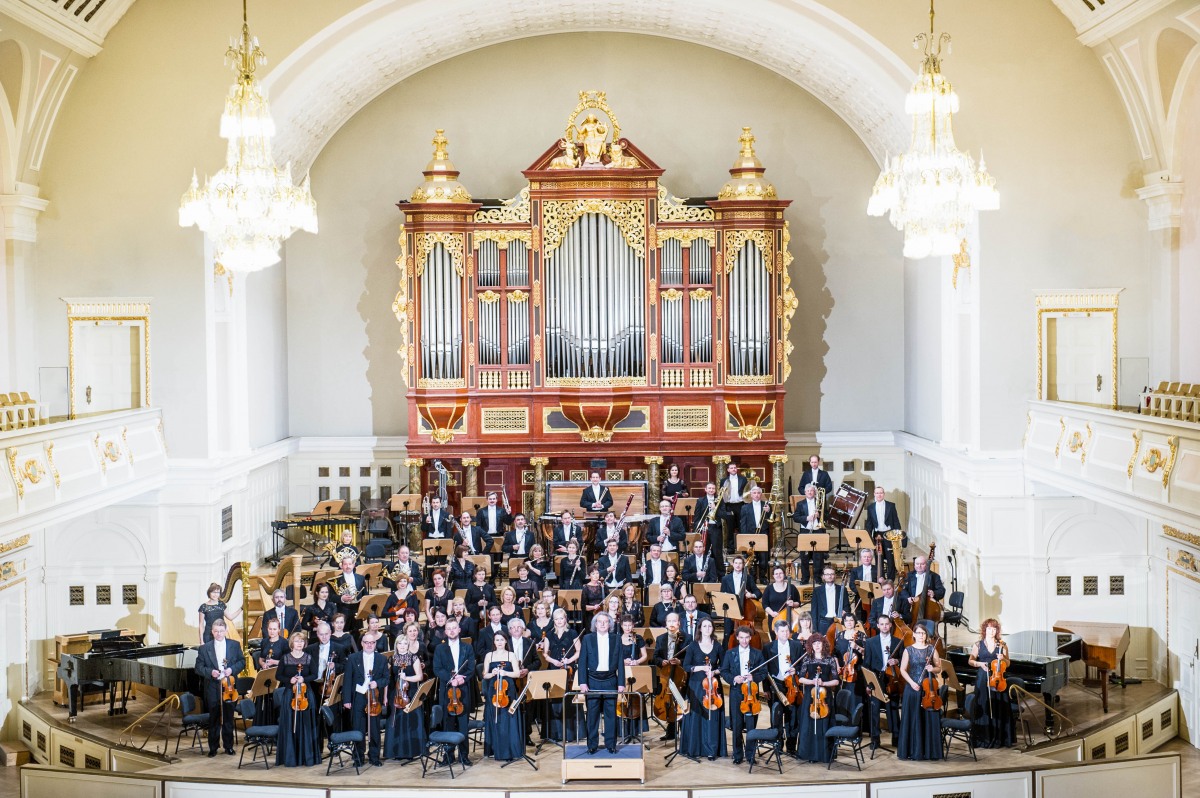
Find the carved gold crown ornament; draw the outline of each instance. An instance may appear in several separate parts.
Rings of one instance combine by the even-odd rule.
[[[434,149],[432,157],[423,171],[424,179],[411,193],[410,203],[470,203],[472,198],[467,189],[458,181],[459,173],[450,159],[448,151],[448,141],[444,134],[444,129],[436,129],[432,144]],[[417,261],[419,269],[422,260],[418,257]]]
[[[317,233],[317,217],[307,175],[299,187],[293,184],[289,162],[281,169],[276,166],[270,149],[275,127],[265,95],[254,76],[257,67],[266,61],[265,54],[249,31],[246,0],[243,0],[243,23],[240,40],[227,48],[226,59],[238,76],[227,97],[218,135],[228,140],[225,166],[200,186],[196,171],[180,203],[179,220],[181,227],[198,226],[213,242],[215,262],[227,272],[254,272],[279,262],[282,243],[297,229]]]
[[[718,200],[760,200],[777,198],[775,187],[764,178],[765,168],[754,152],[753,147],[755,140],[750,127],[743,127],[739,141],[741,146],[738,156],[730,170],[731,178],[722,188],[718,195]]]
[[[911,144],[908,151],[893,157],[889,155],[874,187],[867,209],[870,216],[888,215],[892,225],[905,233],[903,256],[912,259],[950,255],[958,251],[966,229],[976,211],[998,209],[999,201],[994,178],[989,174],[982,156],[977,170],[972,156],[957,149],[953,136],[952,118],[959,105],[958,96],[940,71],[942,48],[950,43],[950,34],[934,35],[934,2],[930,0],[930,32],[918,34],[913,43],[915,49],[923,45],[924,57],[918,77],[906,97],[905,110],[913,119]]]

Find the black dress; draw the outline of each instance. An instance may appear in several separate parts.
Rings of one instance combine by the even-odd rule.
[[[286,641],[282,637],[274,641],[264,638],[261,643],[261,647],[254,658],[255,666],[260,671],[267,668],[262,664],[265,659],[281,660],[288,649]],[[256,700],[256,720],[265,725],[270,725],[275,723],[278,716],[272,695],[269,693]]]
[[[202,603],[199,607],[199,614],[204,617],[203,642],[207,643],[213,640],[212,630],[212,625],[217,619],[225,617],[226,605],[223,601],[219,601],[215,604]]]
[[[682,726],[681,751],[687,757],[723,757],[727,755],[727,745],[725,731],[725,710],[723,705],[720,709],[706,710],[703,704],[704,694],[703,683],[707,675],[703,672],[693,672],[693,668],[704,665],[706,656],[715,676],[719,681],[719,670],[722,648],[715,643],[708,652],[698,643],[694,643],[685,649],[682,665],[688,675],[687,689],[690,711],[683,717]]]
[[[608,591],[604,584],[594,585],[589,583],[584,585],[582,589],[581,609],[585,612],[582,619],[584,624],[590,624],[591,619],[594,615],[594,611],[587,611],[586,608],[590,605],[601,605]]]
[[[475,563],[465,559],[460,562],[457,558],[452,560],[450,565],[449,580],[450,586],[453,591],[464,590],[468,590],[473,582],[473,575],[476,568]]]
[[[515,680],[509,676],[504,679],[509,705],[502,708],[493,707],[493,698],[497,693],[497,689],[500,681],[499,677],[483,679],[485,756],[492,756],[499,761],[510,761],[524,755],[525,734],[522,708],[518,708],[515,713],[510,713],[509,708],[518,696]],[[488,672],[494,673],[500,670],[514,670],[510,664],[512,652],[506,652],[505,659],[495,659],[488,664]]]
[[[357,646],[352,635],[348,632],[344,632],[339,636],[331,633],[330,641],[331,649],[337,653],[337,657],[340,662],[345,662],[350,655],[358,650]]]
[[[834,723],[834,696],[837,690],[836,686],[826,688],[825,702],[830,712],[826,717],[815,719],[810,716],[810,710],[813,704],[812,697],[813,685],[804,684],[804,694],[799,716],[799,733],[797,757],[812,762],[830,762],[832,749],[826,738],[826,732]],[[802,678],[811,679],[819,677],[821,681],[829,681],[837,678],[837,662],[833,657],[819,659],[810,659],[805,661],[799,673]]]
[[[559,565],[558,574],[558,589],[563,590],[581,590],[585,582],[587,567],[583,558],[577,556],[574,560],[564,556]]]
[[[921,705],[922,691],[913,689],[906,681],[901,703],[901,719],[897,754],[898,758],[913,760],[937,760],[942,758],[943,748],[941,733],[941,712],[929,709],[923,709]],[[908,674],[919,686],[926,666],[934,654],[934,647],[928,644],[923,650],[911,645],[908,649]]]
[[[763,605],[774,613],[782,612],[789,598],[798,605],[800,601],[799,593],[794,585],[785,583],[786,590],[781,591],[777,590],[774,582],[761,590]]]
[[[389,759],[410,760],[415,759],[424,753],[426,746],[426,736],[423,711],[419,710],[409,712],[393,707],[388,708],[390,712],[384,749],[384,757]],[[389,695],[389,702],[394,701],[393,695],[404,686],[410,699],[414,696],[419,686],[416,682],[401,682],[401,675],[412,677],[416,675],[415,664],[418,660],[418,655],[405,651],[395,653],[391,660],[391,691]]]
[[[528,561],[526,563],[529,574],[529,578],[534,584],[538,593],[545,589],[546,573],[549,567],[544,559],[538,562]]]
[[[449,588],[443,587],[443,593],[439,597],[433,587],[425,593],[425,598],[428,603],[430,615],[434,614],[439,607],[449,615],[449,606],[454,594]]]
[[[975,686],[976,715],[972,730],[973,742],[976,747],[985,748],[1011,747],[1015,742],[1013,710],[1007,692],[994,690],[989,685],[989,664],[998,658],[999,646],[993,651],[989,651],[984,641],[979,641],[974,659],[982,665],[978,670]]]
[[[486,582],[482,585],[472,584],[468,587],[465,601],[468,615],[479,620],[486,609],[497,603],[495,588],[490,584]],[[480,601],[486,602],[482,609],[479,604]]]
[[[278,732],[275,764],[289,767],[310,766],[320,763],[322,756],[319,740],[315,727],[320,696],[312,686],[317,674],[316,661],[305,652],[298,659],[289,652],[283,656],[277,668],[276,675],[281,688],[283,701],[279,709]],[[301,675],[307,688],[308,708],[295,714],[291,707],[294,691],[291,681],[297,674]]]
[[[866,699],[865,682],[861,675],[863,664],[863,651],[858,651],[858,660],[855,667],[856,678],[853,683],[843,682],[840,686],[840,690],[851,690],[851,696],[849,708],[852,714]],[[834,648],[839,664],[844,667],[848,661],[850,649],[850,642],[840,633],[836,638]],[[858,643],[860,649],[865,641],[865,637],[860,636]]]
[[[581,707],[568,700],[566,710],[567,714],[565,725],[563,718],[563,701],[550,701],[551,717],[550,738],[558,742],[563,740],[564,724],[566,728],[566,741],[571,742],[586,736],[586,730],[583,723],[584,713]],[[553,628],[548,634],[549,648],[548,659],[561,661],[575,655],[575,645],[578,635],[574,630],[568,628],[560,637]],[[547,663],[548,669],[556,669],[553,664]],[[566,689],[572,689],[570,678]]]
[[[672,483],[670,479],[664,481],[662,488],[661,495],[662,499],[669,499],[678,494],[683,494],[688,492],[688,487],[684,481],[680,479],[676,482]]]
[[[324,622],[332,626],[332,619],[337,610],[335,602],[326,600],[324,609],[316,602],[303,608],[303,624],[305,629],[309,630],[310,634],[315,633],[318,623]]]

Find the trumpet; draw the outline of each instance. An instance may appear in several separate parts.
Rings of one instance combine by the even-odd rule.
[[[501,487],[501,494],[505,511],[507,513],[511,516],[511,507],[509,499],[507,495],[506,487],[503,484]]]

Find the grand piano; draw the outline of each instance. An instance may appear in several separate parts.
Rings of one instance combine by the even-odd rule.
[[[194,670],[196,650],[179,644],[150,646],[144,644],[145,634],[125,634],[115,631],[101,632],[97,638],[91,640],[90,650],[80,653],[63,653],[56,671],[69,695],[69,719],[73,722],[81,706],[82,690],[90,684],[102,684],[109,694],[108,715],[125,714],[130,684],[141,684],[164,691],[201,693],[200,679]],[[118,686],[121,692],[120,707],[116,706],[116,695]]]
[[[1078,635],[1082,638],[1082,657],[1087,668],[1095,668],[1099,671],[1098,680],[1101,691],[1103,712],[1108,713],[1108,685],[1110,672],[1118,669],[1119,664],[1121,686],[1125,686],[1125,657],[1130,641],[1130,630],[1127,624],[1080,621],[1060,621],[1054,623],[1054,631]]]

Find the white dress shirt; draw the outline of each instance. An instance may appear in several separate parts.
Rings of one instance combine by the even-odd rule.
[[[819,516],[816,499],[805,499],[805,508],[806,528],[811,529],[816,529],[819,525]],[[813,515],[818,516],[810,522],[807,519]]]
[[[755,526],[756,528],[760,527],[762,522],[763,506],[763,502],[750,502],[753,509]]]
[[[750,649],[748,646],[743,647],[739,645],[738,649],[739,655],[739,675],[744,675],[748,674],[749,668],[749,653]]]
[[[886,501],[882,502],[875,502],[875,514],[878,532],[883,532],[890,531],[890,528],[885,520],[886,516]]]
[[[214,640],[214,653],[219,669],[224,669],[227,665],[227,640]]]
[[[786,678],[787,672],[791,667],[790,654],[790,641],[786,643],[782,641],[777,641],[777,647],[779,654],[777,659],[778,667],[778,672],[777,677],[780,681]]]
[[[610,670],[609,636],[606,634],[603,635],[597,634],[597,657],[596,672],[606,672]]]
[[[824,586],[827,608],[825,617],[830,618],[836,618],[838,609],[836,605],[836,590],[837,586],[834,584],[825,584]]]
[[[488,506],[488,531],[491,536],[495,536],[497,532],[496,518],[497,518],[497,507]]]
[[[459,664],[460,646],[461,642],[458,638],[454,640],[448,641],[448,645],[451,652],[454,666],[454,670],[456,674],[459,668]]]
[[[440,511],[432,511],[431,516],[432,530],[429,537],[439,538],[443,536],[441,531],[440,520]]]
[[[319,665],[318,680],[324,679],[328,666],[330,654],[330,643],[322,643],[319,647],[318,655]]]

